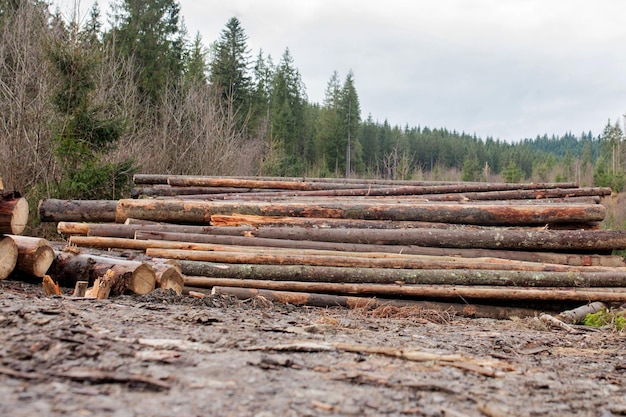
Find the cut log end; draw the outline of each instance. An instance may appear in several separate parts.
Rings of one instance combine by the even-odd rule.
[[[143,264],[136,268],[132,275],[130,280],[126,285],[128,290],[136,294],[140,294],[141,295],[146,294],[154,290],[156,283],[155,272],[153,268],[147,265]]]
[[[19,235],[23,232],[28,222],[29,208],[27,200],[20,197],[20,198],[5,200],[4,201],[0,200],[0,233]]]
[[[11,273],[14,269],[16,265],[18,257],[18,248],[14,240],[8,237],[0,237],[0,280],[7,278]]]

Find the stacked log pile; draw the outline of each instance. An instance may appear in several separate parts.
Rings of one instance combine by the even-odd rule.
[[[27,224],[29,213],[28,201],[16,191],[4,191],[2,179],[0,177],[0,280],[5,279],[15,271],[34,277],[43,277],[52,262],[52,247],[46,240],[34,237],[21,236]]]
[[[360,305],[376,299],[419,300],[490,304],[513,304],[577,302],[626,302],[626,265],[622,257],[610,254],[615,250],[626,248],[626,230],[601,230],[606,211],[601,202],[612,190],[600,187],[580,187],[573,183],[522,184],[384,181],[278,178],[212,177],[136,175],[132,199],[109,201],[43,200],[38,207],[41,221],[58,222],[58,232],[69,237],[69,243],[81,247],[138,251],[149,258],[178,260],[187,287],[203,287],[244,297],[260,294],[267,298],[298,303]]]

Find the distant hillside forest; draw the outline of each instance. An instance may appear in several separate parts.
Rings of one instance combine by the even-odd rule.
[[[66,17],[41,0],[0,0],[0,148],[0,174],[7,189],[17,189],[32,195],[65,198],[119,198],[127,193],[133,172],[209,175],[263,175],[319,177],[355,177],[427,180],[534,182],[575,181],[583,185],[610,186],[619,191],[624,187],[624,134],[618,121],[608,122],[598,137],[587,131],[579,135],[543,136],[512,143],[488,137],[484,138],[444,128],[395,126],[362,113],[357,88],[357,74],[330,74],[322,103],[309,103],[305,85],[289,48],[277,60],[261,51],[251,52],[242,22],[233,16],[208,44],[199,35],[189,36],[183,24],[179,4],[173,0],[118,0],[104,17],[96,4],[85,18]]]

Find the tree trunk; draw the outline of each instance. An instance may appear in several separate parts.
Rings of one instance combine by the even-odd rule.
[[[344,284],[336,284],[337,293],[343,294],[347,293],[351,294],[393,296],[397,296],[442,299],[479,300],[502,300],[571,301],[581,301],[626,302],[626,293],[620,290],[610,289],[560,288],[547,288],[543,289],[525,288],[497,287],[453,286],[418,285],[410,286],[388,285],[375,285],[369,284],[355,285],[348,289]],[[217,293],[246,294],[250,295],[264,293],[265,290],[250,291],[240,290],[226,290],[227,287],[219,287],[214,291]],[[293,304],[301,303],[307,296],[293,294],[277,301]],[[341,290],[342,285],[345,289]]]
[[[9,234],[18,235],[23,232],[28,222],[29,210],[29,206],[27,200],[22,197],[18,197],[11,195],[4,197],[0,194],[0,234]]]
[[[18,248],[14,240],[9,237],[4,237],[0,236],[0,280],[6,279],[13,271],[17,263],[18,257]]]
[[[183,275],[264,280],[340,283],[415,284],[460,285],[486,285],[528,287],[556,287],[565,286],[594,287],[598,286],[609,287],[626,287],[626,276],[623,271],[617,270],[613,272],[548,272],[462,269],[456,270],[430,270],[332,267],[291,265],[221,264],[206,262],[180,260]]]
[[[471,224],[478,225],[541,225],[553,223],[587,222],[600,221],[604,218],[605,208],[601,205],[572,204],[568,205],[543,205],[507,206],[476,204],[400,204],[377,204],[366,201],[349,204],[327,204],[321,203],[316,205],[294,202],[278,204],[263,202],[216,202],[181,200],[142,200],[125,199],[118,202],[116,220],[120,224],[130,217],[147,220],[191,224],[209,224],[211,215],[235,213],[270,216],[318,217],[376,220],[416,221]],[[72,220],[63,218],[59,220]]]
[[[40,201],[38,210],[41,222],[58,222],[62,221],[85,222],[115,222],[117,201],[111,200],[69,200],[45,199]]]
[[[254,237],[276,239],[300,240],[377,245],[412,245],[432,247],[494,249],[503,250],[583,251],[600,252],[626,248],[626,230],[545,230],[491,229],[473,229],[467,228],[445,229],[428,229],[424,228],[408,229],[330,229],[265,227],[258,229],[251,233]]]
[[[18,250],[18,257],[16,267],[17,270],[36,277],[42,277],[46,274],[52,263],[55,257],[54,251],[50,243],[46,240],[41,238],[22,236],[11,235],[10,237],[16,243]]]
[[[153,231],[141,229],[135,232],[135,238],[139,240],[161,240],[202,243],[221,245],[232,245],[268,248],[311,249],[347,252],[358,252],[367,253],[374,252],[413,255],[448,256],[467,258],[494,258],[521,261],[579,266],[626,267],[625,259],[621,256],[601,255],[590,255],[543,252],[479,249],[438,248],[409,245],[382,245],[283,239],[264,238],[245,236],[228,236],[205,234],[183,233]]]
[[[238,247],[226,248],[222,250],[207,246],[207,248],[198,247],[193,250],[178,249],[148,248],[145,253],[149,256],[183,260],[224,263],[271,265],[301,265],[335,267],[362,268],[440,270],[450,269],[461,270],[484,270],[552,272],[614,272],[616,268],[592,267],[578,267],[550,264],[544,264],[488,258],[463,258],[410,255],[401,255],[374,253],[342,253],[327,251],[296,251],[270,250],[259,248],[249,248],[253,251],[245,251],[246,248]]]
[[[154,289],[156,280],[154,269],[145,263],[88,254],[76,254],[69,252],[55,251],[55,260],[50,269],[51,273],[63,286],[74,287],[77,281],[87,281],[92,285],[96,278],[104,276],[108,270],[112,270],[115,276],[113,286],[111,290],[113,294],[121,294],[127,292],[139,294],[146,294]]]

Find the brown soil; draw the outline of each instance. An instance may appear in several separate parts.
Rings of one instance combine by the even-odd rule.
[[[123,296],[99,301],[66,297],[44,297],[40,286],[9,280],[0,282],[0,415],[13,416],[282,416],[592,416],[626,415],[626,333],[605,329],[597,331],[581,330],[577,335],[545,327],[538,319],[498,320],[459,318],[445,312],[386,308],[370,311],[292,307],[256,299],[243,302],[222,296],[210,296],[200,300],[157,290],[147,296]],[[449,355],[424,358],[423,352]],[[371,348],[389,348],[375,353]]]

